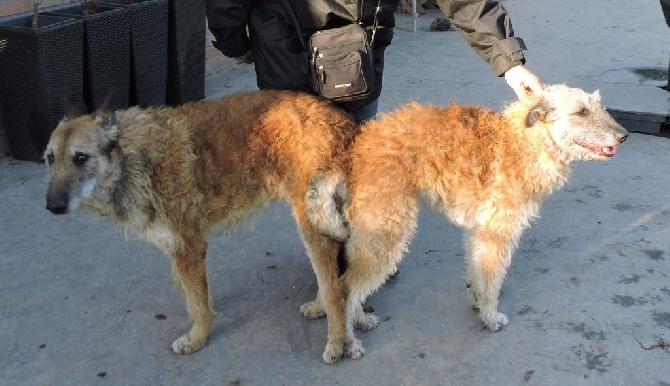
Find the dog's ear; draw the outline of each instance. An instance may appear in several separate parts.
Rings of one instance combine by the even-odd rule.
[[[98,108],[96,111],[96,123],[103,135],[112,141],[116,141],[118,137],[118,126],[115,118],[115,114],[112,110],[113,91],[110,90],[102,104]]]
[[[118,127],[115,116],[114,112],[104,112],[100,111],[96,113],[96,123],[99,129],[105,136],[111,139],[116,139],[118,136]]]
[[[601,96],[599,90],[597,90],[592,94],[590,96],[590,100],[593,102],[600,102],[601,100]]]
[[[526,126],[531,127],[538,123],[546,123],[550,121],[553,115],[554,108],[547,100],[541,100],[533,106],[530,110],[526,118]]]
[[[103,102],[98,108],[97,112],[108,112],[110,111],[112,107],[113,97],[113,90],[109,90]]]
[[[66,121],[80,117],[84,115],[88,114],[88,109],[85,103],[84,102],[80,102],[69,110],[63,118],[64,119],[61,120]]]

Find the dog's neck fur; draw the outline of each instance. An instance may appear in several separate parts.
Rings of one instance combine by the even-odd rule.
[[[116,112],[119,133],[115,145],[110,147],[108,153],[108,162],[97,184],[96,191],[87,204],[88,207],[104,215],[112,217],[116,221],[140,232],[155,220],[155,206],[160,200],[153,194],[151,177],[142,171],[147,170],[143,165],[151,161],[142,150],[146,142],[142,141],[139,146],[127,151],[120,145],[128,141],[128,136],[134,136],[138,133],[129,133],[127,129],[132,121],[142,119],[141,115]],[[133,217],[132,213],[149,213],[149,216]],[[143,210],[133,210],[139,206]]]
[[[524,180],[533,187],[536,194],[545,195],[551,193],[554,189],[559,188],[566,182],[571,172],[571,159],[563,152],[552,138],[548,128],[542,123],[538,123],[531,127],[526,126],[527,117],[533,107],[532,103],[516,101],[508,105],[502,114],[509,123],[509,130],[516,136],[523,139],[518,141],[519,144],[523,143],[525,147],[521,149],[514,149],[514,151],[523,151],[527,154],[526,159],[536,161],[526,166]]]

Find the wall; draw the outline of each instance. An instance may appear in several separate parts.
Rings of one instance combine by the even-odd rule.
[[[26,12],[32,9],[32,0],[0,0],[0,16],[5,16],[14,14],[22,12]],[[45,6],[63,3],[69,1],[59,0],[43,0],[41,6]]]

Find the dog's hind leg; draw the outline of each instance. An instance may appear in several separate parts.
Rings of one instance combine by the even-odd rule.
[[[312,225],[306,214],[303,196],[292,200],[295,218],[302,238],[305,245],[316,276],[319,289],[316,301],[312,302],[315,309],[315,316],[319,315],[321,306],[327,315],[328,333],[328,341],[323,354],[323,361],[330,364],[340,360],[344,352],[345,334],[344,296],[338,279],[337,256],[339,243],[320,234]],[[304,315],[307,311],[304,304],[301,309]]]
[[[346,295],[347,342],[346,353],[349,357],[356,358],[360,357],[365,351],[360,340],[355,337],[354,328],[363,331],[368,331],[373,329],[378,325],[379,321],[376,315],[364,312],[362,302],[377,289],[382,286],[387,279],[395,270],[396,265],[399,261],[406,244],[407,237],[400,235],[394,235],[381,241],[369,242],[379,238],[379,234],[373,235],[354,234],[347,247],[349,259],[347,271],[341,278]]]
[[[376,316],[370,314],[374,312],[371,302],[371,297],[368,297],[363,304],[362,312],[358,312],[354,323],[355,328],[362,331],[371,331],[377,324],[377,320]],[[327,316],[323,301],[321,291],[319,291],[316,296],[315,300],[305,303],[300,307],[300,311],[306,319],[315,319]],[[345,252],[344,252],[346,245],[342,244],[339,248],[338,253],[338,274],[341,275],[345,273],[347,264]]]
[[[320,288],[314,301],[304,303],[300,308],[300,311],[306,319],[315,319],[327,316],[322,295]],[[346,267],[346,257],[344,252],[345,244],[339,243],[338,248],[337,262],[338,268],[338,275],[342,275]]]
[[[215,315],[211,305],[206,273],[206,242],[202,236],[193,236],[183,241],[182,245],[177,247],[173,255],[172,274],[175,284],[182,294],[185,300],[188,313],[194,324],[190,331],[173,342],[172,347],[173,352],[180,354],[188,354],[196,351],[204,346]]]
[[[474,274],[474,265],[470,263],[471,255],[471,246],[473,238],[470,230],[464,229],[464,242],[466,265],[466,275],[465,279],[466,283],[466,287],[468,291],[473,309],[479,310],[479,304],[477,292],[473,284],[475,279]]]
[[[315,299],[316,300],[310,301],[305,303],[300,306],[300,311],[303,316],[307,319],[316,319],[321,318],[326,316],[326,312],[323,300],[322,299],[321,291],[319,290]]]
[[[417,202],[412,196],[397,194],[402,189],[392,189],[392,191],[379,194],[371,194],[372,200],[360,200],[351,204],[349,217],[351,228],[351,236],[347,244],[348,267],[342,278],[346,298],[347,354],[354,359],[365,353],[361,343],[354,335],[354,328],[365,331],[375,328],[379,322],[377,316],[363,312],[362,302],[386,282],[389,277],[395,273],[405,251],[416,229],[418,210]]]
[[[494,231],[479,228],[466,233],[466,244],[469,252],[467,272],[467,281],[474,307],[479,309],[481,319],[490,330],[497,331],[508,323],[507,316],[497,311],[499,293],[507,270],[511,262],[511,257],[515,243],[514,238],[504,236]]]

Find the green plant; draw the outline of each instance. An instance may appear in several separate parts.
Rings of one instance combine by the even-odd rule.
[[[33,15],[32,16],[32,27],[37,29],[38,25],[38,18],[39,10],[40,6],[44,0],[32,0]]]
[[[96,13],[97,9],[100,4],[99,1],[93,0],[73,0],[70,2],[74,3],[79,4],[82,14],[86,16],[91,15]]]

